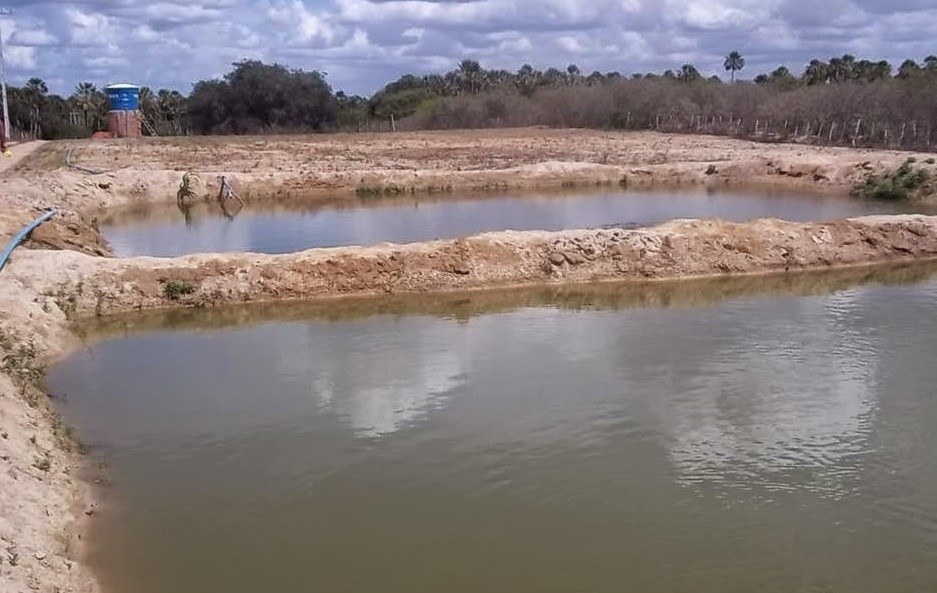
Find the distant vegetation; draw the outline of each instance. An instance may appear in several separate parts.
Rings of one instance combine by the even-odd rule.
[[[191,131],[198,134],[238,134],[268,132],[303,132],[324,130],[335,126],[339,107],[323,74],[313,71],[291,70],[279,65],[269,65],[256,61],[243,61],[234,64],[234,69],[222,79],[197,82],[187,102],[185,113]]]
[[[906,60],[895,71],[889,62],[865,60],[846,55],[826,61],[813,60],[797,75],[784,66],[749,80],[726,84],[717,76],[706,78],[691,63],[660,73],[581,72],[577,65],[539,70],[524,64],[516,72],[486,69],[476,61],[464,60],[454,70],[441,74],[405,75],[367,98],[333,92],[322,72],[297,70],[252,60],[237,62],[224,78],[198,81],[187,97],[176,91],[143,89],[140,105],[148,124],[147,131],[158,135],[277,133],[342,130],[372,131],[498,127],[536,125],[719,134],[773,141],[786,141],[928,150],[937,140],[937,56],[929,56],[921,62]],[[106,125],[106,96],[92,83],[80,83],[68,99],[49,94],[44,81],[32,78],[24,87],[10,89],[11,124],[28,135],[47,138],[84,137]],[[740,52],[730,52],[722,65],[732,81],[746,65]]]

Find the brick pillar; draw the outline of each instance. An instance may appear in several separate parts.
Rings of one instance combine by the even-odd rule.
[[[139,111],[110,111],[108,115],[108,130],[115,136],[119,138],[132,137],[142,137],[142,125]]]

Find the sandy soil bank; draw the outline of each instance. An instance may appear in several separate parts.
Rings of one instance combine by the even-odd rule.
[[[652,229],[491,233],[454,241],[320,250],[277,256],[249,254],[196,255],[173,259],[99,257],[109,251],[96,232],[96,220],[106,209],[150,202],[173,202],[182,171],[194,170],[202,177],[201,194],[216,191],[218,175],[231,175],[238,190],[254,199],[293,199],[298,192],[332,200],[355,196],[355,189],[396,187],[408,191],[481,190],[627,183],[631,185],[769,185],[843,193],[869,169],[893,167],[909,155],[902,153],[757,144],[720,138],[527,129],[523,130],[286,138],[160,139],[133,142],[57,143],[19,147],[18,157],[33,154],[19,163],[6,162],[0,178],[0,242],[4,242],[43,207],[54,206],[62,212],[55,222],[39,229],[26,249],[20,249],[0,276],[0,563],[0,591],[96,591],[98,586],[80,558],[80,539],[93,519],[89,486],[78,478],[80,461],[40,382],[46,364],[79,342],[68,324],[78,318],[131,311],[337,296],[472,290],[492,287],[620,280],[641,281],[698,276],[753,274],[937,259],[937,218],[920,216],[872,217],[828,223],[793,224],[771,219],[735,225],[718,221],[676,221]],[[69,149],[83,167],[111,170],[98,176],[63,166]]]
[[[647,229],[496,232],[456,240],[397,245],[319,249],[284,255],[246,254],[205,254],[172,258],[101,258],[74,252],[22,251],[7,271],[0,296],[19,291],[19,302],[29,297],[41,312],[58,311],[72,318],[187,305],[200,307],[258,301],[310,299],[333,296],[436,292],[557,283],[662,279],[811,270],[886,262],[923,261],[937,257],[937,217],[907,215],[866,217],[823,223],[793,223],[769,219],[734,224],[716,220],[682,220]]]

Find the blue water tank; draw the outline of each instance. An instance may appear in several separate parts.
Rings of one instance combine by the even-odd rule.
[[[105,88],[109,101],[109,111],[135,111],[139,110],[139,101],[140,87],[128,84],[114,84]]]

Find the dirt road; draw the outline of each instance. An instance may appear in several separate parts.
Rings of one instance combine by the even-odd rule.
[[[20,143],[10,145],[11,157],[0,158],[0,175],[4,175],[8,171],[15,168],[21,162],[46,143],[45,141],[37,140]]]

